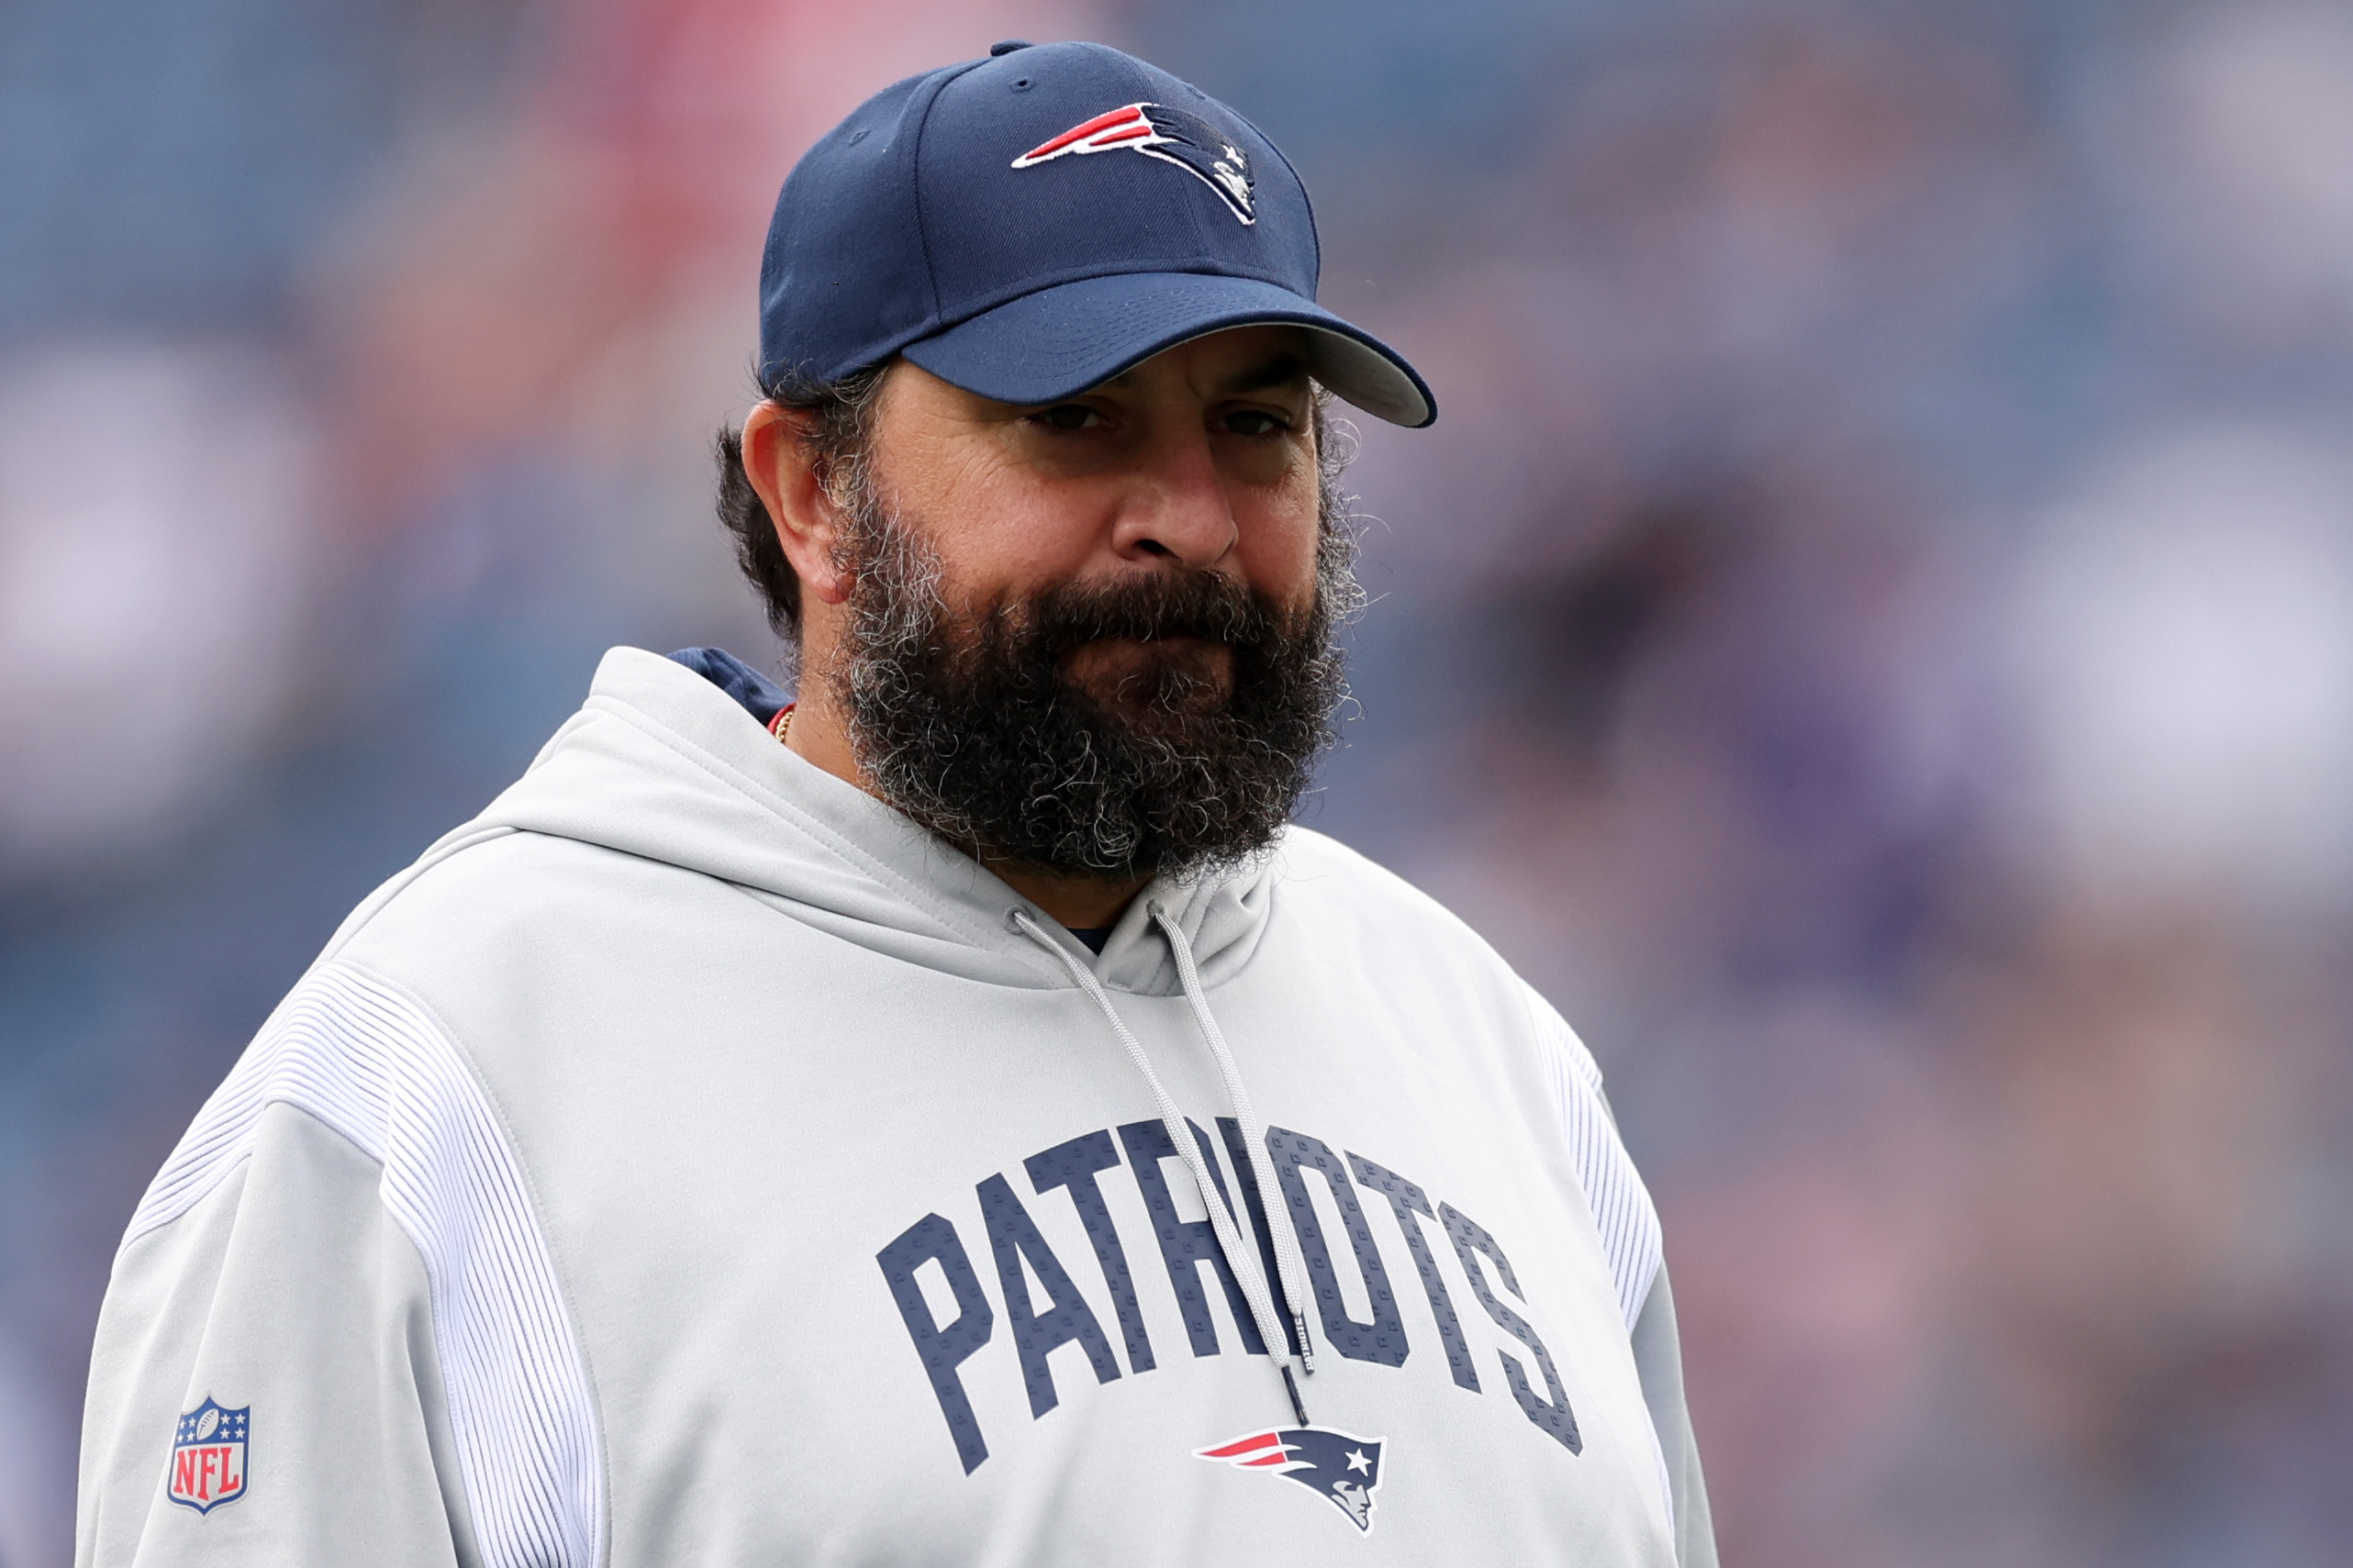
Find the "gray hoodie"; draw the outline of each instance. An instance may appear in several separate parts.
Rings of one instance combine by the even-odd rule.
[[[95,1350],[82,1461],[77,1562],[562,1565],[1552,1562],[1696,1567],[1714,1561],[1653,1207],[1613,1131],[1592,1059],[1565,1022],[1467,929],[1422,895],[1331,840],[1297,828],[1245,872],[1145,889],[1097,956],[973,861],[780,746],[719,687],[667,659],[623,648],[519,782],[355,911],[206,1105],[141,1202],[119,1251]]]

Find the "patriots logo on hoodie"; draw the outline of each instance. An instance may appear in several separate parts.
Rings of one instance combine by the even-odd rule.
[[[1361,1531],[1370,1532],[1375,1492],[1379,1485],[1383,1441],[1362,1439],[1338,1429],[1310,1427],[1261,1430],[1216,1446],[1195,1451],[1195,1457],[1294,1480],[1324,1496],[1341,1509]]]
[[[1010,167],[1022,170],[1067,156],[1128,150],[1188,171],[1216,193],[1231,213],[1244,226],[1255,225],[1254,183],[1247,155],[1237,142],[1198,116],[1145,101],[1121,106],[1080,123],[1015,159]]]

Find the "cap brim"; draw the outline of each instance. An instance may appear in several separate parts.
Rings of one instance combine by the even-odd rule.
[[[1412,428],[1429,426],[1435,418],[1434,399],[1420,375],[1396,351],[1317,304],[1275,284],[1219,274],[1155,272],[1101,275],[1032,292],[903,348],[904,356],[943,381],[997,401],[1025,405],[1047,404],[1083,392],[1177,344],[1235,327],[1286,324],[1307,330],[1310,374],[1341,398],[1384,421]]]

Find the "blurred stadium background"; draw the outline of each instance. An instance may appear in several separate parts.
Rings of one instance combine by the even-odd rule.
[[[612,642],[773,653],[708,515],[708,436],[747,405],[756,248],[779,176],[810,139],[874,87],[1007,37],[1098,37],[1141,51],[1242,107],[1288,149],[1320,199],[1331,300],[1413,353],[1442,392],[1435,431],[1363,430],[1369,617],[1357,635],[1358,715],[1308,817],[1450,900],[1588,1034],[1664,1211],[1726,1562],[1751,1567],[2341,1563],[2353,1531],[2353,10],[2340,1],[1312,0],[1296,4],[742,0],[14,0],[0,11],[0,1532],[7,1566],[66,1561],[81,1382],[112,1248],[142,1185],[244,1040],[354,900],[519,772]]]

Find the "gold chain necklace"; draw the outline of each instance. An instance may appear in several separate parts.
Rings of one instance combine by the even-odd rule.
[[[771,721],[769,728],[780,744],[788,745],[788,739],[795,706],[787,704]]]

